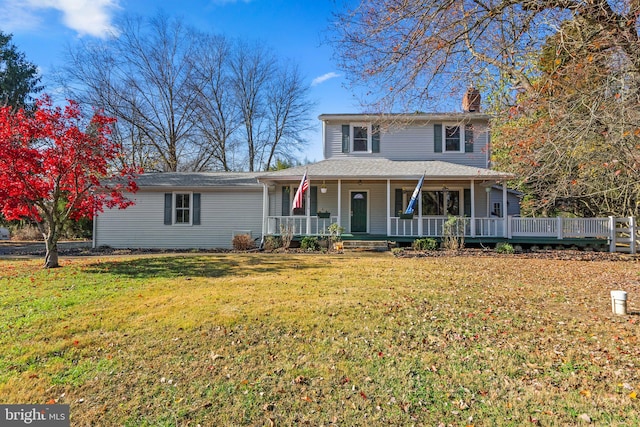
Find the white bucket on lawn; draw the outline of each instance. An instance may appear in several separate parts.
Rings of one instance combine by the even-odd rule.
[[[611,296],[612,310],[614,314],[621,315],[627,315],[627,292],[619,290],[611,291]]]

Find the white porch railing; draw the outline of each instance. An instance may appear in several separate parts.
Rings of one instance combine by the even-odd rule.
[[[465,237],[501,237],[505,238],[522,237],[553,237],[558,239],[569,238],[612,238],[612,222],[610,218],[525,218],[521,217],[495,218],[474,218],[474,228],[470,217],[458,218],[464,222]],[[321,235],[328,234],[327,227],[338,220],[337,215],[326,218],[299,216],[268,216],[267,221],[267,234],[281,234],[282,227],[291,227],[294,235]],[[396,217],[390,217],[390,237],[441,237],[447,217],[426,216],[421,218],[403,219]]]
[[[471,226],[472,218],[459,218],[464,221],[465,237],[553,237],[558,239],[569,238],[609,238],[611,234],[611,222],[609,218],[532,218],[508,217],[506,220],[502,218],[475,218],[473,231]],[[401,219],[397,217],[391,217],[391,236],[406,237],[441,237],[445,222],[449,219],[443,217],[422,217],[422,232],[420,233],[419,224],[420,218],[406,219]]]
[[[305,216],[269,216],[267,219],[267,234],[277,235],[282,233],[282,228],[286,229],[291,228],[294,235],[324,235],[329,234],[328,228],[332,223],[336,223],[338,219],[336,215],[329,218],[320,218],[316,216],[307,217]],[[307,228],[307,219],[309,219],[309,228]]]
[[[510,225],[508,237],[555,237],[559,239],[568,238],[609,238],[611,235],[611,222],[609,218],[521,218],[510,218]]]
[[[420,219],[416,217],[412,219],[401,219],[398,217],[391,217],[391,235],[395,237],[441,237],[443,233],[444,225],[448,219],[447,217],[422,217],[422,233],[420,233],[419,226]],[[469,237],[473,236],[478,237],[504,237],[504,220],[501,218],[475,218],[475,234],[472,233],[471,224],[473,219],[459,217],[464,223],[465,236]]]

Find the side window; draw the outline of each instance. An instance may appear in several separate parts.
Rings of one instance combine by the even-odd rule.
[[[502,204],[499,202],[495,202],[497,203],[493,203],[493,208],[492,215],[494,215],[498,217],[502,217],[502,207],[501,209]]]
[[[174,216],[176,224],[191,224],[191,193],[177,193],[174,195],[175,199],[175,214]]]
[[[201,193],[165,193],[164,198],[164,225],[200,225],[201,218],[200,213],[200,207]]]

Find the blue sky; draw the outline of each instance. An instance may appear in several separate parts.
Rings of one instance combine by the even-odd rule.
[[[308,135],[308,147],[301,157],[311,160],[321,160],[321,124],[316,117],[322,113],[347,113],[359,111],[358,104],[346,87],[346,81],[336,67],[332,57],[332,49],[324,42],[332,15],[343,4],[342,0],[195,0],[169,1],[144,0],[0,0],[0,30],[13,34],[13,41],[20,51],[24,52],[28,60],[40,68],[47,91],[52,92],[56,89],[47,81],[47,77],[55,67],[60,65],[68,46],[81,39],[102,38],[110,31],[116,31],[115,22],[120,14],[132,13],[147,16],[154,15],[159,9],[171,16],[177,16],[198,29],[231,37],[262,41],[274,49],[280,57],[289,58],[298,63],[311,88],[311,98],[318,103],[312,118],[315,131]]]

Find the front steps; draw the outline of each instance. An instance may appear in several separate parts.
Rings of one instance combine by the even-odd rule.
[[[342,243],[343,250],[364,251],[378,251],[380,252],[389,250],[389,242],[385,240],[386,241],[376,240],[345,240],[339,243]]]

